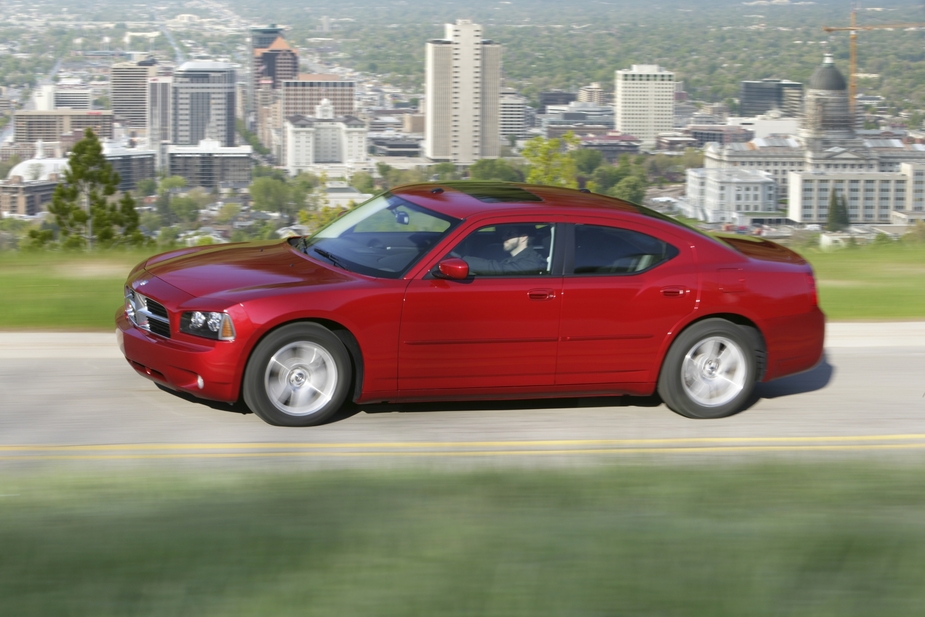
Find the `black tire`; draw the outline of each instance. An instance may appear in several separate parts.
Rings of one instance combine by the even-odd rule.
[[[288,427],[311,426],[325,422],[338,412],[347,397],[352,378],[349,354],[340,339],[329,330],[320,325],[312,323],[296,323],[284,326],[272,332],[256,346],[246,366],[242,387],[244,400],[249,409],[269,424]]]
[[[726,417],[741,411],[751,396],[757,377],[757,364],[754,338],[741,327],[723,319],[714,318],[698,322],[681,333],[671,346],[663,363],[657,389],[661,398],[672,411],[689,418],[709,419]]]

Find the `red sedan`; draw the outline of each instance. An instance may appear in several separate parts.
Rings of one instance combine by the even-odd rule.
[[[125,284],[125,303],[116,316],[118,340],[127,360],[140,374],[177,393],[233,404],[242,402],[267,423],[288,426],[316,425],[327,420],[349,400],[361,405],[388,402],[657,394],[675,412],[698,419],[733,415],[745,405],[756,383],[811,369],[823,353],[824,316],[818,306],[814,276],[806,261],[785,247],[756,237],[711,237],[649,209],[604,196],[562,188],[503,183],[447,182],[404,186],[375,197],[309,237],[182,249],[155,256],[136,266]]]

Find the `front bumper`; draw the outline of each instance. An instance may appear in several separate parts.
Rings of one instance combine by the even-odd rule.
[[[241,356],[240,345],[235,341],[217,341],[205,340],[200,344],[174,338],[168,339],[138,328],[132,324],[121,308],[116,314],[116,337],[121,350],[129,364],[141,375],[171,389],[185,392],[199,398],[230,403],[236,402],[240,394],[240,371],[238,360]]]

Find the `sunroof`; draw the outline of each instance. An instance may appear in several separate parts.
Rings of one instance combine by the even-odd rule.
[[[540,197],[518,186],[494,183],[472,182],[463,181],[442,183],[440,184],[466,194],[485,203],[520,202],[539,202],[543,201]]]

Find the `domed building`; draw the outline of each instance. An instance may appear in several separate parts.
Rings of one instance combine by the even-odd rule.
[[[33,217],[46,210],[45,205],[51,201],[54,190],[68,168],[68,159],[59,157],[45,158],[43,143],[40,141],[36,143],[35,157],[17,164],[9,172],[6,179],[0,182],[0,217]]]
[[[688,173],[688,204],[683,208],[692,216],[712,222],[731,222],[743,225],[759,222],[784,222],[777,205],[748,199],[742,184],[772,179],[776,184],[778,196],[787,198],[787,218],[790,222],[825,224],[831,193],[845,195],[851,222],[865,224],[905,224],[925,219],[925,146],[905,143],[900,139],[864,138],[857,136],[849,105],[847,81],[835,65],[832,54],[825,54],[822,64],[812,74],[805,93],[803,114],[797,134],[758,138],[746,143],[721,144],[713,143],[706,145],[704,169]],[[721,184],[730,170],[735,170],[738,184]]]

